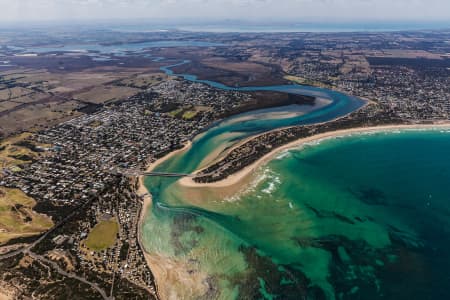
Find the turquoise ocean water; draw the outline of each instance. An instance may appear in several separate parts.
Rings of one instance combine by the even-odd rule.
[[[450,243],[449,225],[450,217],[450,161],[448,157],[450,146],[450,132],[437,130],[395,132],[357,135],[327,140],[282,153],[268,164],[261,167],[249,187],[233,197],[221,198],[220,194],[205,190],[198,193],[189,193],[172,181],[148,179],[146,183],[155,199],[153,210],[144,227],[144,241],[149,252],[162,253],[174,258],[194,261],[201,271],[206,273],[218,291],[214,297],[221,299],[299,299],[303,296],[312,299],[446,299],[450,296],[447,284],[450,274],[450,258],[447,250]],[[165,170],[180,167],[185,153],[168,161],[159,168]]]

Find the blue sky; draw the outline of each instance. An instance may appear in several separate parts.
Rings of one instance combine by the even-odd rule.
[[[266,21],[274,20],[323,21],[383,20],[393,20],[397,21],[412,20],[422,20],[427,21],[450,20],[450,0],[0,0],[0,21],[49,20],[94,19],[130,19],[135,18],[156,19],[214,19],[234,19]]]

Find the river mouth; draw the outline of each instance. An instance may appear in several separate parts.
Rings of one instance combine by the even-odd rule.
[[[367,299],[409,299],[413,293],[443,294],[445,290],[434,291],[429,289],[431,279],[444,289],[443,279],[448,275],[448,256],[434,257],[433,252],[443,250],[450,244],[450,236],[444,231],[450,224],[447,215],[450,190],[443,184],[450,179],[450,162],[441,163],[450,145],[450,130],[429,130],[423,131],[396,131],[355,134],[312,143],[280,153],[273,160],[259,168],[243,190],[230,199],[214,191],[199,190],[196,195],[188,195],[171,180],[147,180],[146,185],[152,192],[154,199],[153,208],[145,222],[143,240],[147,251],[161,260],[153,262],[169,266],[162,278],[171,285],[171,296],[183,299],[198,299],[206,295],[206,299],[245,299],[257,296],[268,299],[288,299],[303,295],[316,299],[328,299],[360,297]],[[399,274],[415,284],[415,288],[403,286],[400,292],[395,286],[404,284],[392,274]],[[175,156],[158,167],[165,169],[178,160]],[[425,172],[431,176],[426,182],[421,175]],[[393,177],[382,176],[387,170],[392,173]],[[408,183],[414,182],[416,188],[410,189]],[[418,151],[406,153],[412,147]],[[425,159],[423,153],[429,153]]]
[[[291,274],[297,287],[306,288],[308,279],[297,269],[278,271],[282,267],[264,254],[247,236],[247,224],[242,230],[237,230],[243,220],[242,216],[227,212],[229,205],[239,205],[240,201],[233,201],[233,197],[242,190],[243,183],[251,183],[253,178],[251,175],[234,186],[223,189],[193,189],[189,190],[180,187],[176,178],[145,178],[145,185],[152,195],[153,204],[144,221],[142,232],[143,246],[151,257],[157,257],[165,267],[158,267],[156,277],[163,298],[190,299],[232,299],[253,297],[251,293],[260,289],[265,291],[261,286],[271,287],[276,280],[266,281],[262,273],[269,270],[277,276],[289,276],[284,274]],[[169,74],[181,76],[188,80],[204,83],[220,89],[247,91],[272,91],[303,94],[318,97],[314,105],[292,105],[252,111],[227,118],[196,137],[189,148],[166,160],[156,167],[155,171],[182,173],[190,173],[218,159],[232,146],[249,137],[274,129],[304,124],[311,124],[328,121],[345,115],[363,106],[366,102],[337,92],[317,88],[294,85],[282,86],[233,88],[214,82],[199,80],[193,75],[173,74],[169,66],[161,69]],[[248,282],[252,288],[246,291],[241,282]],[[159,262],[153,259],[154,264]]]

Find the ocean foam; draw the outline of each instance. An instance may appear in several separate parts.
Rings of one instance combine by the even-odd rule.
[[[224,201],[231,202],[239,201],[243,196],[253,193],[257,191],[257,187],[262,183],[268,182],[268,186],[260,191],[263,193],[269,195],[273,193],[281,183],[281,180],[278,174],[272,170],[268,167],[263,167],[265,168],[260,168],[257,172],[257,176],[243,189],[239,192],[231,196],[224,198]],[[260,195],[255,195],[259,200],[263,197]]]
[[[291,154],[290,150],[285,150],[281,152],[275,157],[276,160],[280,160],[291,156]]]
[[[269,194],[269,195],[273,193],[281,183],[281,180],[277,173],[274,172],[270,170],[268,171],[267,180],[269,181],[267,187],[261,190],[262,193]]]

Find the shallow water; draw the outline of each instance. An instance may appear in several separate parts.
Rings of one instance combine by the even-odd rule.
[[[227,299],[233,298],[246,299],[298,299],[301,294],[314,299],[448,299],[450,295],[446,285],[450,274],[450,258],[447,250],[450,243],[449,225],[450,217],[450,161],[447,156],[450,145],[450,132],[430,131],[411,131],[357,135],[323,141],[319,144],[285,152],[260,169],[255,184],[229,202],[212,193],[204,193],[204,199],[196,199],[197,206],[193,206],[191,199],[184,198],[177,186],[165,180],[147,180],[146,184],[152,192],[155,202],[151,213],[144,226],[144,243],[150,253],[164,253],[169,256],[195,262],[196,269],[208,273],[210,284],[218,288],[214,298]],[[180,162],[179,155],[157,169],[171,169]]]

